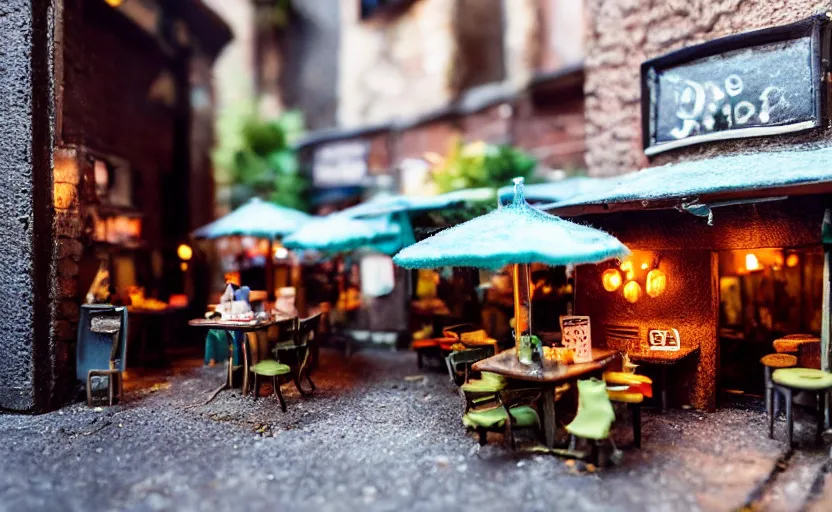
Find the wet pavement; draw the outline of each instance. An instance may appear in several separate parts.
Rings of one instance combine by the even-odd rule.
[[[759,408],[723,409],[714,414],[677,410],[663,414],[643,413],[643,450],[626,449],[621,465],[593,472],[552,455],[505,449],[500,435],[491,435],[489,445],[479,449],[475,437],[461,427],[462,401],[444,373],[418,372],[411,353],[360,352],[348,360],[326,351],[315,378],[318,390],[313,397],[301,398],[290,383],[283,387],[289,410],[283,414],[274,397],[243,398],[235,390],[224,391],[208,405],[200,405],[222,379],[224,368],[200,368],[169,376],[168,380],[129,394],[125,405],[97,410],[78,404],[41,416],[0,415],[0,510],[290,510],[294,511],[389,510],[672,510],[832,510],[828,448],[810,448],[811,422],[797,421],[797,439],[805,445],[790,453],[783,444],[783,420],[778,423],[777,441],[768,439],[765,415]],[[621,444],[629,443],[627,416],[615,433]],[[534,440],[526,435],[521,444],[529,448]]]

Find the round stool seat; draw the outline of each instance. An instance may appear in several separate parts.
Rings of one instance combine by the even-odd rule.
[[[800,345],[806,343],[820,343],[820,338],[816,336],[808,334],[792,334],[776,340],[773,343],[773,347],[777,353],[794,353],[798,352]]]
[[[764,366],[772,368],[790,368],[796,366],[798,361],[797,357],[790,354],[776,353],[774,354],[769,354],[763,357],[760,361]]]
[[[815,369],[801,368],[784,368],[773,371],[772,379],[774,383],[790,388],[805,390],[820,390],[832,388],[832,373],[830,373]]]

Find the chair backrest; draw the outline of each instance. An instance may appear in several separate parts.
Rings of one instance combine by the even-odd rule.
[[[76,359],[76,378],[85,383],[89,370],[105,370],[110,368],[110,362],[114,360],[114,369],[124,370],[126,362],[126,354],[128,323],[128,315],[127,308],[108,305],[86,305],[81,306],[77,334]],[[117,332],[92,332],[92,322],[94,317],[101,317],[106,315],[118,317],[120,321],[120,327]]]
[[[474,363],[492,356],[495,353],[491,347],[484,347],[482,348],[469,349],[453,352],[446,357],[446,363],[452,383],[453,381],[456,385],[459,369],[459,365],[465,365],[463,371],[467,382],[468,371],[468,367]]]
[[[296,343],[299,344],[308,344],[316,338],[320,329],[322,317],[322,313],[318,313],[309,317],[299,320],[298,333]]]

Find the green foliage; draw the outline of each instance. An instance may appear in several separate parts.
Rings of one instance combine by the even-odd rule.
[[[232,187],[231,207],[237,207],[250,198],[256,196],[264,198],[280,205],[303,210],[307,209],[306,197],[309,186],[308,181],[301,173],[297,157],[291,145],[293,141],[303,130],[302,115],[294,112],[288,112],[275,120],[261,120],[251,115],[246,116],[238,125],[239,139],[234,141],[236,147],[227,147],[215,153],[215,162],[229,171]]]
[[[448,192],[465,188],[478,188],[483,187],[498,188],[510,184],[512,178],[523,177],[530,181],[534,172],[537,162],[533,157],[520,150],[507,145],[491,145],[480,142],[465,144],[457,142],[452,148],[447,158],[433,171],[433,178],[440,192]]]

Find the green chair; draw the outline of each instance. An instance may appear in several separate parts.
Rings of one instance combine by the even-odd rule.
[[[277,348],[278,360],[289,365],[292,370],[293,380],[300,394],[304,396],[315,391],[316,387],[311,378],[311,368],[309,361],[312,348],[317,342],[317,334],[320,327],[321,313],[299,320],[296,334],[292,341],[278,344]],[[308,392],[304,391],[300,383],[304,377],[312,389]]]
[[[499,392],[478,392],[462,391],[466,399],[465,412],[462,419],[463,425],[476,431],[479,437],[480,446],[487,444],[487,435],[489,431],[503,432],[512,449],[516,448],[514,431],[519,428],[540,428],[540,422],[538,414],[533,405],[540,399],[541,393],[539,389],[504,389]]]
[[[276,334],[272,336],[266,336],[267,349],[258,362],[250,366],[249,370],[253,375],[253,393],[255,401],[259,396],[260,377],[272,378],[274,394],[278,397],[282,410],[286,412],[286,404],[280,389],[280,377],[291,373],[292,369],[289,365],[279,362],[277,356],[278,352],[277,347],[283,343],[293,343],[298,331],[298,320],[295,318],[276,323]],[[268,358],[269,353],[274,354],[275,358]]]
[[[468,382],[471,372],[470,367],[475,363],[494,355],[494,351],[493,346],[456,351],[451,353],[445,358],[451,380],[455,385],[460,386]]]
[[[593,457],[597,462],[599,442],[608,438],[612,424],[615,419],[615,413],[608,394],[606,383],[602,380],[594,378],[577,382],[578,390],[578,408],[576,416],[572,422],[565,427],[568,433],[573,436],[571,446],[575,445],[575,438],[582,438],[590,441],[593,449]]]
[[[832,387],[832,373],[822,371],[817,369],[803,368],[783,368],[775,370],[772,374],[773,400],[772,409],[769,413],[769,437],[773,439],[774,419],[773,410],[777,409],[778,396],[782,395],[785,400],[785,406],[787,425],[788,446],[793,448],[793,396],[795,392],[807,392],[815,394],[817,401],[817,418],[816,441],[820,443],[824,425],[824,417],[828,394]]]

